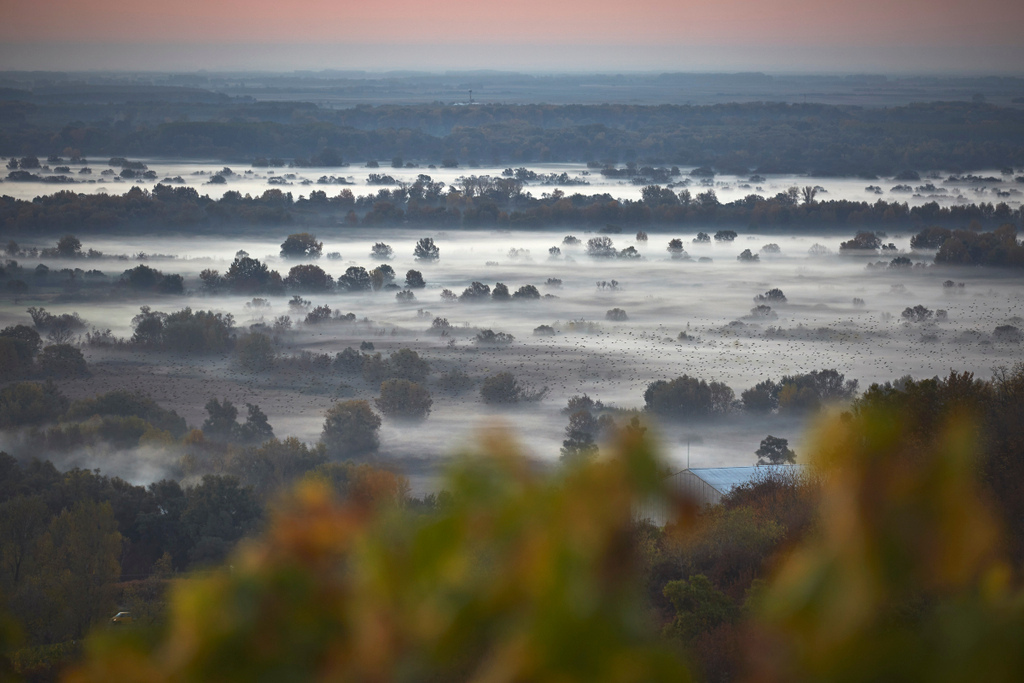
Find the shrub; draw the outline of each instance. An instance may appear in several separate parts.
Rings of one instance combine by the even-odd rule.
[[[414,419],[423,419],[430,413],[432,402],[428,389],[421,384],[402,379],[392,379],[381,383],[380,396],[374,401],[377,408],[384,414],[391,417]]]
[[[346,459],[364,457],[376,451],[379,444],[378,433],[382,420],[372,411],[368,402],[364,400],[349,400],[336,403],[326,412],[321,441],[329,455]]]
[[[760,260],[758,254],[752,253],[750,249],[746,249],[737,256],[737,260],[741,262],[757,262]]]
[[[767,291],[763,294],[757,295],[754,298],[755,303],[761,304],[764,303],[787,303],[787,298],[781,289],[774,288]]]
[[[242,337],[237,341],[235,349],[241,367],[247,371],[260,372],[272,368],[275,360],[275,352],[272,339],[267,335],[262,333],[253,333]]]
[[[511,344],[514,340],[514,336],[508,333],[498,332],[497,333],[490,329],[480,330],[476,336],[476,343],[490,345],[504,345]]]
[[[94,397],[76,401],[68,408],[65,419],[72,420],[86,420],[94,416],[135,417],[142,419],[156,428],[169,433],[176,438],[182,437],[187,431],[186,421],[173,410],[164,409],[146,394],[124,390],[114,390]]]
[[[623,309],[619,308],[612,308],[605,313],[605,318],[610,321],[614,321],[618,322],[625,321],[629,318],[626,313]]]
[[[906,321],[914,323],[922,323],[927,321],[932,317],[934,312],[920,304],[913,307],[909,307],[905,308],[901,315]]]
[[[9,385],[0,389],[0,428],[9,428],[40,424],[57,420],[68,409],[68,401],[54,384],[49,381],[45,383],[23,382]]]
[[[78,348],[68,344],[55,344],[44,348],[40,353],[37,359],[37,363],[40,374],[45,377],[56,378],[70,378],[89,375],[84,356]]]
[[[183,353],[217,353],[227,351],[233,342],[234,320],[232,315],[199,310],[194,313],[189,307],[168,315],[163,320],[162,338],[164,347],[168,350]]]
[[[527,284],[520,287],[512,296],[513,299],[518,300],[535,300],[540,299],[541,295],[535,286]]]
[[[481,387],[480,394],[483,401],[489,404],[511,404],[519,402],[523,395],[523,388],[512,374],[507,372],[502,372],[485,379]]]
[[[447,372],[441,374],[436,381],[437,388],[443,391],[454,393],[460,393],[473,387],[475,383],[473,379],[466,373],[457,367]]]

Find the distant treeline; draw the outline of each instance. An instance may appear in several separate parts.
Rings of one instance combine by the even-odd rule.
[[[332,197],[322,190],[313,190],[307,198],[296,198],[275,188],[255,197],[228,190],[219,201],[198,193],[194,188],[157,185],[152,192],[134,187],[124,195],[76,194],[67,190],[29,201],[0,196],[0,230],[10,236],[49,233],[101,234],[146,227],[200,232],[230,225],[405,226],[535,229],[557,227],[604,230],[611,233],[648,226],[683,227],[731,226],[767,231],[836,230],[848,231],[865,227],[920,228],[926,226],[977,227],[1016,222],[1016,212],[1005,203],[980,203],[941,207],[936,201],[915,207],[896,201],[802,200],[795,190],[768,198],[753,194],[731,203],[720,203],[713,189],[676,192],[659,186],[644,187],[642,200],[619,200],[608,194],[585,195],[554,192],[537,197],[522,193],[522,186],[494,187],[476,193],[451,187],[446,195],[425,175],[413,185],[356,197],[349,188]]]
[[[462,163],[599,162],[639,161],[712,167],[729,173],[808,173],[827,176],[893,175],[903,170],[1004,168],[1024,165],[1024,111],[979,103],[945,102],[876,109],[818,104],[752,103],[700,106],[660,105],[413,105],[360,106],[344,110],[324,109],[308,103],[256,103],[220,104],[175,121],[153,116],[156,103],[133,105],[131,112],[96,110],[97,119],[81,121],[91,110],[0,100],[0,154],[135,156],[240,160],[276,157],[329,165],[400,157],[426,164],[452,160]]]

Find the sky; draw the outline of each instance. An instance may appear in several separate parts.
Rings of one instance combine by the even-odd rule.
[[[811,72],[1024,73],[1024,3],[1019,0],[643,0],[517,0],[513,2],[482,2],[478,0],[389,0],[383,3],[330,0],[179,0],[157,3],[86,0],[0,0],[0,69],[236,70],[241,69],[501,69],[547,71],[742,70]]]

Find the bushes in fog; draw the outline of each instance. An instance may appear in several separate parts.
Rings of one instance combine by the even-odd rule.
[[[349,400],[334,403],[326,412],[321,438],[321,442],[329,456],[344,459],[357,459],[369,457],[376,451],[379,445],[378,431],[381,425],[381,419],[372,410],[366,400]]]
[[[385,416],[410,419],[424,419],[430,412],[432,401],[429,390],[422,384],[403,379],[392,379],[382,382],[380,388],[380,396],[375,399],[375,405]]]
[[[508,372],[502,372],[486,378],[481,385],[480,394],[482,400],[487,404],[508,405],[523,402],[540,400],[547,392],[547,387],[538,390],[532,390],[528,387],[519,383],[513,374]]]
[[[799,413],[817,410],[824,404],[851,400],[856,395],[858,384],[858,380],[846,380],[844,375],[833,368],[800,375],[783,376],[779,383],[768,379],[741,393],[742,404],[746,410],[757,413],[768,413],[777,410],[784,413]]]
[[[207,417],[202,426],[204,436],[214,441],[231,442],[246,444],[260,444],[274,437],[274,433],[266,415],[257,405],[246,403],[247,414],[246,421],[242,423],[237,422],[238,410],[228,399],[221,401],[213,397],[206,404]]]
[[[160,271],[140,263],[136,268],[125,270],[120,277],[120,283],[136,292],[149,292],[175,295],[184,293],[184,281],[181,275],[174,274],[166,275]]]
[[[319,258],[322,252],[323,247],[323,243],[317,240],[315,235],[306,232],[289,235],[281,245],[280,254],[282,258]]]
[[[232,315],[200,310],[193,312],[190,307],[171,314],[151,310],[149,306],[142,306],[139,314],[132,319],[133,332],[132,343],[152,348],[182,353],[218,353],[227,351],[234,342],[234,319]]]
[[[670,381],[660,380],[649,384],[644,393],[645,409],[650,412],[667,418],[680,420],[711,417],[725,414],[730,410],[734,397],[734,391],[725,384],[713,381],[709,382],[684,375]]]
[[[39,354],[36,361],[38,372],[42,377],[58,379],[67,379],[88,376],[89,374],[86,361],[81,351],[77,348],[69,344],[55,344],[43,348]]]
[[[272,340],[268,335],[256,332],[244,336],[238,339],[235,345],[235,350],[240,366],[247,371],[258,372],[268,370],[273,367],[276,354]]]

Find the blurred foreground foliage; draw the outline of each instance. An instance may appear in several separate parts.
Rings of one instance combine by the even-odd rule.
[[[466,459],[449,474],[450,497],[435,515],[414,515],[402,509],[385,486],[381,496],[349,497],[344,503],[332,496],[322,477],[312,477],[279,506],[265,538],[240,548],[226,570],[176,590],[166,631],[150,641],[138,634],[94,639],[87,663],[68,678],[74,681],[139,680],[559,680],[620,681],[687,680],[687,668],[660,637],[643,598],[636,553],[632,549],[633,506],[636,499],[664,495],[659,465],[646,444],[638,440],[622,445],[622,456],[570,470],[557,480],[538,473],[508,445],[508,438],[495,433],[485,444],[486,457]]]
[[[237,550],[228,568],[210,577],[183,582],[174,590],[168,623],[159,631],[101,635],[90,641],[86,662],[68,676],[69,681],[285,680],[680,681],[694,673],[709,680],[828,680],[1017,681],[1024,675],[1024,594],[999,513],[1000,493],[987,486],[977,408],[1011,387],[976,383],[970,376],[871,389],[850,413],[823,419],[811,437],[812,474],[802,481],[766,480],[740,488],[704,515],[669,491],[659,462],[639,431],[626,431],[603,458],[577,463],[554,476],[539,473],[498,433],[484,443],[484,456],[463,459],[449,474],[445,502],[427,515],[403,507],[393,486],[368,487],[369,495],[338,500],[330,491],[328,471],[309,478],[277,508],[267,534]],[[653,499],[668,501],[675,520],[664,528],[636,521],[635,509]],[[946,396],[941,404],[921,413],[923,397]],[[969,396],[992,391],[980,404]]]

